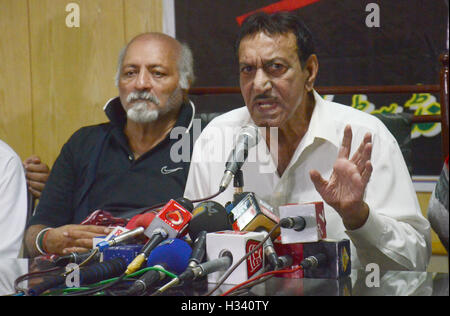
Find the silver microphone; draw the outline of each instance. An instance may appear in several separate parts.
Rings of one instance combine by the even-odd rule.
[[[259,141],[259,135],[257,126],[250,124],[245,126],[240,130],[238,138],[236,144],[234,148],[230,154],[225,166],[225,171],[220,184],[220,192],[222,192],[227,188],[235,174],[240,169],[247,158],[249,149],[255,146]]]

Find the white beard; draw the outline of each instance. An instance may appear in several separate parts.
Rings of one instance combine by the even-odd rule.
[[[130,102],[134,100],[142,100],[133,104],[133,106],[127,111],[127,115],[128,119],[138,123],[149,123],[157,120],[160,115],[163,115],[179,107],[182,102],[182,97],[181,88],[177,87],[173,93],[169,97],[166,106],[162,109],[149,109],[146,100],[151,102],[158,106],[160,103],[159,99],[154,95],[147,92],[140,93],[138,92],[133,92],[129,94],[127,98],[127,102]]]
[[[127,117],[131,120],[138,123],[149,123],[154,121],[157,119],[159,115],[159,111],[155,109],[148,109],[147,103],[144,101],[142,102],[138,102],[134,104],[132,108],[130,108],[127,112]]]

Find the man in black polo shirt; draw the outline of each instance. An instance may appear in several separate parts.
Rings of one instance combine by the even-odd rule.
[[[105,227],[79,224],[92,212],[99,209],[107,211],[116,217],[130,218],[141,209],[182,196],[189,168],[189,161],[180,161],[171,147],[178,142],[183,141],[192,134],[192,124],[195,110],[193,105],[187,98],[187,91],[194,78],[192,55],[189,49],[171,37],[158,33],[146,33],[136,37],[121,51],[116,81],[119,91],[119,97],[110,100],[104,108],[110,123],[80,128],[64,145],[45,186],[35,214],[29,221],[25,238],[26,248],[30,256],[46,253],[62,254],[75,251],[84,251],[92,247],[92,238],[109,232]]]

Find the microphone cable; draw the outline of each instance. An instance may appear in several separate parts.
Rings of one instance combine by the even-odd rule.
[[[253,282],[243,285],[245,284],[241,284],[241,287],[236,289],[233,291],[227,294],[229,296],[236,296],[241,294],[248,293],[251,288],[261,283],[263,283],[273,277],[273,275],[269,275],[262,278],[253,281]],[[262,273],[265,273],[270,271],[268,266],[266,266],[263,271]],[[224,295],[222,294],[221,294],[222,296]]]
[[[45,270],[27,273],[23,275],[18,277],[14,282],[14,288],[17,293],[23,293],[24,295],[28,295],[28,289],[19,287],[19,284],[24,281],[35,278],[40,277],[44,276],[43,275],[58,271],[63,269],[60,267],[54,267],[49,269]]]
[[[93,250],[92,250],[90,255],[82,262],[77,266],[80,267],[81,267],[85,265],[91,261],[97,254],[99,252],[99,248],[97,247]],[[63,275],[64,277],[71,273],[76,269],[74,268],[71,270],[66,271]]]
[[[160,203],[149,207],[140,212],[139,214],[142,214],[153,211],[166,205],[166,203]],[[201,202],[212,199],[216,197],[220,194],[222,193],[222,191],[218,191],[218,192],[208,197],[195,200],[191,200],[192,203],[196,203]]]
[[[18,277],[14,282],[14,288],[17,293],[23,293],[28,296],[28,289],[19,287],[19,284],[23,282],[34,278],[41,277],[47,274],[58,271],[63,269],[63,267],[55,266],[57,267],[50,268],[45,270],[33,272],[28,273]],[[79,264],[79,267],[86,265],[88,262],[92,260],[97,253],[98,252],[98,248],[96,248],[89,257]],[[74,271],[74,269],[67,271],[58,273],[58,275],[65,276]]]
[[[221,295],[222,296],[226,296],[239,289],[244,286],[248,287],[252,287],[258,284],[266,281],[274,276],[278,274],[289,273],[293,273],[298,271],[299,270],[303,269],[302,265],[297,267],[292,269],[278,270],[270,271],[259,275],[239,284],[235,286]],[[255,281],[261,281],[254,284]]]
[[[201,202],[208,200],[214,199],[216,197],[220,194],[222,193],[222,191],[218,191],[218,192],[212,195],[205,198],[194,200],[192,200],[192,203],[196,203]]]
[[[113,281],[109,283],[104,284],[97,287],[94,287],[87,290],[83,290],[76,292],[68,293],[62,296],[85,296],[98,293],[99,292],[104,291],[118,284],[124,280],[127,275],[128,274],[122,273],[118,278]]]
[[[267,272],[239,284],[222,294],[221,296],[226,296],[231,294],[236,291],[252,287],[258,284],[266,281],[274,276],[278,274],[285,273],[293,273],[302,270],[314,269],[322,263],[328,259],[324,253],[318,253],[318,254],[306,257],[301,262],[297,267],[291,269],[277,270]]]
[[[115,281],[119,278],[117,277],[105,280],[83,287],[72,287],[54,291],[47,294],[44,296],[57,296],[62,293],[63,295],[69,293],[74,292],[78,292],[93,289],[94,287],[98,287]],[[147,267],[133,273],[124,278],[123,281],[133,281],[135,277],[138,277],[148,271],[153,270],[161,272],[165,274],[169,277],[174,278],[176,277],[176,275],[162,268],[158,267]],[[116,294],[111,291],[113,290],[106,289],[107,292],[113,296]]]

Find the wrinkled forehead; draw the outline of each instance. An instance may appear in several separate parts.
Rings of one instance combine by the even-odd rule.
[[[149,35],[138,37],[132,40],[127,47],[124,57],[123,63],[123,67],[130,65],[159,65],[164,67],[176,69],[180,54],[181,46],[174,38],[158,36]]]
[[[240,43],[238,53],[239,63],[245,62],[244,63],[256,58],[271,60],[278,58],[288,59],[293,61],[297,59],[298,61],[298,47],[296,37],[292,32],[277,34],[269,34],[265,32],[259,32],[257,33],[248,35],[243,38]]]

